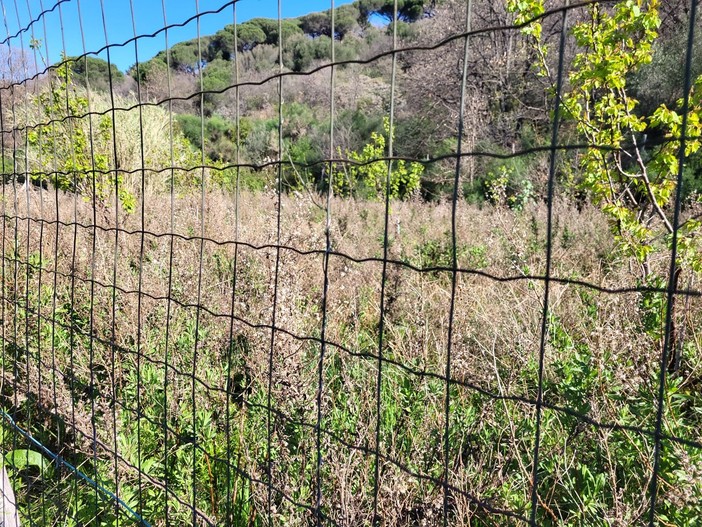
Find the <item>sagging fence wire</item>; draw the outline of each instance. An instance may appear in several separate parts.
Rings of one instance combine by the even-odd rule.
[[[570,180],[586,152],[646,154],[635,134],[614,144],[573,139],[573,32],[590,10],[624,9],[616,1],[554,4],[521,19],[479,1],[420,2],[415,16],[399,1],[327,5],[328,29],[312,29],[314,18],[285,19],[286,2],[271,3],[273,19],[240,22],[246,0],[223,3],[172,22],[167,1],[156,7],[164,25],[153,33],[138,33],[141,5],[123,5],[133,35],[111,42],[112,21],[103,2],[60,0],[49,8],[3,4],[7,69],[0,93],[0,146],[2,150],[2,446],[23,523],[42,525],[297,525],[570,525],[602,522],[672,524],[693,520],[702,495],[702,444],[699,440],[699,312],[694,265],[681,286],[681,258],[691,258],[699,215],[694,199],[683,194],[699,134],[687,125],[693,101],[696,1],[690,4],[680,128],[642,141],[649,150],[676,148],[670,244],[651,257],[621,250],[625,212],[613,228]],[[543,87],[546,121],[515,118],[518,147],[478,141],[469,132],[482,118],[473,56],[486,52],[479,38],[510,35],[508,61],[525,60],[554,66],[553,86]],[[412,108],[411,91],[424,80],[414,79],[408,54],[455,52],[457,93]],[[423,155],[408,148],[412,119],[445,119],[441,147]],[[420,180],[438,174],[451,183],[438,204],[421,195]],[[338,90],[383,78],[354,102],[353,116]],[[550,24],[554,56],[533,45],[536,23]],[[113,65],[117,50],[134,46],[134,63],[126,77]],[[105,43],[88,50],[85,27],[101,26]],[[321,73],[328,100],[303,99]],[[321,42],[330,49],[301,68],[306,47]],[[161,35],[164,52],[145,62],[143,46]],[[540,197],[519,172],[546,173]],[[214,18],[229,30],[205,37],[201,24]],[[190,27],[193,41],[174,44],[173,31]],[[649,199],[630,187],[624,189],[635,205]],[[372,100],[380,84],[389,94],[376,108]],[[468,202],[476,187],[484,194],[481,207]],[[380,30],[369,22],[372,13],[390,22]],[[347,38],[354,38],[359,56],[348,58]],[[472,162],[486,174],[475,187]],[[644,186],[658,206],[644,165]],[[656,3],[638,2],[636,18]],[[53,64],[50,43],[63,51]],[[504,104],[488,116],[513,111]],[[79,46],[66,36],[78,30]],[[339,32],[350,23],[354,37]],[[74,5],[76,20],[63,16]],[[456,27],[440,26],[451,15]]]

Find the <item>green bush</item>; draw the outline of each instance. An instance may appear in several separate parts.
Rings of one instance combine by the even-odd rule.
[[[317,165],[310,167],[305,166],[316,162],[320,160],[324,157],[317,144],[308,136],[304,136],[292,141],[286,141],[286,149],[287,157],[284,161],[283,172],[283,187],[288,190],[298,190],[304,188],[313,188],[317,185],[321,177],[322,165]]]
[[[218,115],[214,115],[205,119],[204,125],[205,155],[211,160],[230,163],[236,161],[236,144],[237,138],[236,123],[229,121]],[[177,114],[176,120],[183,134],[193,147],[199,150],[203,150],[201,117],[190,114]],[[250,121],[243,117],[239,123],[239,137],[243,141],[247,138],[250,128]]]
[[[412,40],[416,38],[419,34],[418,30],[413,24],[399,20],[397,23],[397,35],[399,39],[404,40]],[[387,27],[386,31],[388,35],[393,35],[395,23],[391,22]]]
[[[288,42],[283,54],[283,62],[286,68],[296,72],[307,70],[316,58],[318,53],[323,56],[330,53],[330,45],[325,50],[324,41],[329,42],[329,37],[320,37],[316,39],[310,39],[304,36],[297,36]],[[318,42],[322,43],[321,46]]]
[[[395,5],[394,0],[358,0],[355,4],[358,8],[362,22],[368,25],[370,15],[375,14],[383,17],[389,21],[393,20]],[[397,0],[397,15],[399,20],[406,22],[413,22],[423,17],[426,10],[434,3],[427,0]]]
[[[101,115],[97,118],[89,114],[88,99],[76,92],[72,80],[72,62],[64,62],[55,71],[55,77],[51,79],[48,89],[37,96],[35,102],[42,111],[42,117],[48,124],[39,124],[27,132],[28,154],[32,159],[30,176],[33,181],[40,183],[49,182],[58,189],[81,194],[98,203],[106,204],[114,187],[118,187],[119,200],[128,213],[135,208],[135,197],[121,185],[122,175],[111,171],[112,120],[109,115]],[[56,119],[63,115],[65,119]]]
[[[106,61],[97,57],[86,56],[81,58],[67,57],[66,60],[70,61],[72,73],[71,80],[76,84],[85,87],[89,84],[92,90],[105,91],[110,88],[110,75],[113,85],[123,80],[124,75],[114,64],[110,64]]]
[[[331,37],[331,12],[328,10],[323,12],[312,13],[300,18],[300,27],[305,34],[315,38],[323,36]],[[335,19],[335,38],[342,39],[358,25],[358,21],[359,13],[357,7],[353,4],[348,4],[336,8]]]
[[[464,181],[462,190],[464,198],[471,203],[480,203],[487,202],[497,206],[505,206],[515,210],[522,210],[529,202],[538,198],[540,194],[540,189],[534,177],[535,170],[534,166],[538,159],[536,155],[522,155],[511,157],[491,157],[487,156],[479,160],[476,167],[476,177],[471,181]],[[477,144],[476,151],[500,154],[507,154],[506,150],[491,143]]]
[[[158,56],[148,61],[139,64],[139,67],[134,66],[129,69],[129,74],[137,81],[143,83],[165,78],[168,67],[166,63],[167,58],[164,52],[163,56]]]
[[[217,58],[221,58],[225,60],[231,60],[234,53],[234,39],[235,35],[233,25],[230,24],[216,33],[211,42],[209,52],[210,60]],[[237,50],[240,52],[249,51],[259,44],[265,42],[266,36],[261,27],[255,24],[244,23],[237,26],[236,38],[237,40]]]
[[[354,163],[343,167],[337,167],[333,175],[332,183],[335,193],[342,196],[353,196],[371,199],[382,199],[389,192],[390,199],[406,199],[418,191],[424,166],[415,162],[407,163],[402,160],[393,162],[389,184],[387,180],[390,167],[387,161],[377,160],[387,156],[386,147],[386,136],[394,134],[394,130],[390,130],[389,119],[385,118],[384,123],[385,135],[373,132],[370,142],[365,145],[361,151],[347,151],[347,157]]]
[[[265,35],[265,40],[263,43],[277,46],[279,43],[279,24],[277,19],[259,18],[255,18],[248,21],[247,24],[259,27]],[[284,46],[294,35],[301,35],[303,32],[296,19],[285,19],[281,21],[282,31],[282,38]]]
[[[506,206],[514,210],[522,210],[533,198],[534,191],[532,182],[529,179],[512,168],[503,165],[498,172],[489,172],[483,182],[484,187],[485,197],[489,202],[496,206]]]
[[[254,192],[258,192],[262,191],[268,186],[272,185],[273,181],[268,172],[260,171],[255,171],[247,167],[242,167],[237,170],[237,167],[221,168],[215,167],[211,169],[211,181],[217,186],[230,192],[234,192],[238,186],[239,190],[246,190]]]
[[[202,91],[208,92],[225,90],[231,85],[233,74],[233,66],[231,62],[218,58],[208,63],[202,70]],[[202,98],[203,110],[205,115],[210,116],[221,101],[223,95],[216,93],[205,93]]]

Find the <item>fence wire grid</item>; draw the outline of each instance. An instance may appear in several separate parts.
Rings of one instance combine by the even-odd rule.
[[[546,10],[521,19],[498,3],[476,1],[328,3],[321,18],[290,19],[300,2],[156,2],[65,0],[1,3],[3,20],[0,101],[2,168],[2,361],[0,438],[5,469],[3,525],[35,525],[553,525],[698,525],[702,518],[700,292],[684,260],[691,254],[699,202],[686,188],[696,149],[696,2],[671,2],[660,29],[678,28],[680,120],[673,135],[632,133],[613,146],[576,132],[566,108],[578,80],[572,74],[579,45],[572,29],[593,13],[608,17],[617,2],[546,2]],[[624,237],[598,207],[576,182],[579,160],[592,151],[644,161],[674,144],[671,201],[658,217],[654,198],[638,215],[645,230],[665,215],[671,227],[650,258],[627,254],[617,240]],[[642,13],[654,2],[628,2]],[[438,148],[422,149],[436,135]]]

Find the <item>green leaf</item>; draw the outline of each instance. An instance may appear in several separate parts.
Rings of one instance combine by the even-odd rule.
[[[34,467],[38,469],[42,475],[49,475],[51,472],[51,463],[40,453],[36,451],[28,449],[16,449],[8,452],[4,457],[6,462],[18,470],[22,470],[27,468]]]

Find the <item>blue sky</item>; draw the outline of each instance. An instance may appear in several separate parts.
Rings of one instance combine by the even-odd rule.
[[[102,0],[107,27],[107,40],[103,27],[101,0],[48,0],[10,1],[0,0],[4,24],[0,28],[1,40],[6,40],[8,35],[13,36],[21,28],[29,28],[18,36],[9,40],[10,47],[28,50],[31,38],[41,39],[41,57],[50,63],[56,62],[65,46],[66,55],[77,55],[98,50],[106,45],[106,41],[112,44],[122,43],[134,36],[130,0]],[[164,0],[168,24],[182,23],[199,12],[217,11],[226,6],[219,13],[203,15],[200,19],[200,32],[202,36],[210,35],[233,21],[233,6],[230,0]],[[132,0],[137,35],[154,33],[164,26],[162,0]],[[256,17],[277,18],[278,7],[277,0],[240,0],[236,3],[237,21],[241,22]],[[331,0],[282,0],[282,17],[293,17],[330,8]],[[139,38],[138,43],[139,62],[147,60],[165,48],[165,33],[161,32],[153,38]],[[110,48],[110,60],[121,70],[125,70],[135,63],[135,47],[133,42],[125,46]],[[197,37],[197,21],[192,21],[184,27],[169,29],[168,34],[169,45]],[[335,6],[350,3],[352,0],[335,0]],[[37,22],[30,24],[44,11],[48,11]],[[81,18],[83,29],[82,34],[85,40],[85,52],[81,32]],[[97,55],[106,60],[106,52]]]

